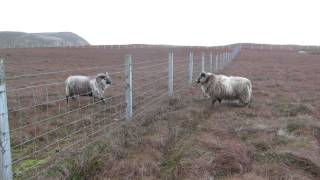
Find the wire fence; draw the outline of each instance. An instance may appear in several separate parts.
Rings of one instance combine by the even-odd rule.
[[[93,49],[110,49],[114,50],[125,49],[136,49],[141,48],[139,49],[152,48],[156,48],[160,47],[160,48],[164,47],[164,45],[160,45],[140,44],[126,44],[106,45],[72,45],[72,43],[68,43],[54,44],[48,44],[37,42],[39,43],[33,43],[22,45],[20,45],[14,42],[8,42],[8,43],[4,45],[4,43],[0,49],[9,49],[30,48],[64,48],[68,49],[69,48],[88,49],[88,48]],[[220,49],[225,49],[226,47],[230,47],[230,45],[225,45],[227,46],[214,46],[210,47],[198,46],[184,46],[186,47],[194,49],[198,48],[199,49],[209,48],[213,48],[217,50]],[[185,47],[183,46],[176,46],[172,45],[171,48],[180,47]]]
[[[83,149],[101,137],[109,129],[120,123],[125,123],[129,121],[138,121],[148,116],[152,111],[157,109],[162,101],[178,94],[190,87],[196,77],[202,71],[218,72],[234,59],[240,52],[240,46],[230,46],[221,51],[212,51],[208,53],[194,54],[191,48],[186,54],[179,53],[169,50],[168,56],[149,60],[142,60],[133,56],[126,56],[124,63],[119,63],[115,65],[105,65],[82,68],[74,68],[36,73],[30,73],[6,76],[4,72],[4,63],[0,63],[1,71],[1,97],[0,101],[1,109],[1,145],[0,174],[2,179],[35,179],[40,175],[45,173],[58,162],[57,157],[61,154],[75,148]],[[67,103],[65,89],[65,79],[70,75],[82,74],[92,77],[101,72],[109,72],[113,84],[107,89],[103,100],[77,95]]]
[[[315,46],[309,45],[305,46],[299,45],[285,45],[267,44],[253,44],[249,43],[247,44],[241,44],[241,48],[244,49],[258,50],[269,51],[275,51],[273,50],[280,51],[319,51],[320,47],[320,46]]]
[[[155,48],[164,47],[161,45],[155,45],[137,44],[133,44],[111,45],[71,45],[72,43],[67,42],[63,42],[59,44],[50,44],[42,42],[36,42],[24,45],[20,45],[15,43],[16,42],[9,42],[1,47],[0,48],[1,49],[13,49],[30,48],[34,49],[39,48],[45,49],[43,48],[54,48],[77,49],[102,49],[107,50],[105,49],[114,50],[136,49]],[[237,46],[241,45],[243,49],[262,50],[285,50],[289,51],[310,50],[319,50],[320,46],[316,45],[307,45],[303,46],[301,45],[279,44],[260,44],[248,43],[245,43],[241,44],[236,44]],[[187,48],[197,49],[210,48],[215,50],[224,49],[230,46],[215,46],[211,47],[195,46],[190,47],[190,46]],[[171,46],[173,48],[177,46]]]

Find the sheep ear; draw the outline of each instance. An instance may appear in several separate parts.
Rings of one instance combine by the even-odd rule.
[[[104,77],[105,79],[106,75],[107,74],[102,73],[98,74],[99,77],[103,79]]]
[[[103,78],[102,75],[103,74],[98,74],[96,77],[96,81],[100,82]]]
[[[108,72],[104,73],[108,76],[109,76],[109,73]]]

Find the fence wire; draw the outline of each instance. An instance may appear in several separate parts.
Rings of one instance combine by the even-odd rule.
[[[13,175],[15,179],[35,179],[41,174],[45,174],[49,169],[57,164],[60,155],[71,149],[78,148],[83,149],[105,135],[109,128],[126,121],[127,105],[125,96],[125,64],[119,62],[120,56],[110,62],[118,62],[118,64],[76,68],[68,68],[56,71],[17,73],[6,77],[7,85],[8,109],[12,157]],[[132,72],[133,116],[133,121],[146,118],[153,111],[158,109],[162,101],[168,99],[168,75],[170,70],[168,66],[168,57],[166,53],[161,57],[150,59],[143,58],[137,55],[137,59],[133,56]],[[204,63],[199,50],[192,56],[192,71],[190,68],[189,49],[185,49],[173,57],[173,97],[185,91],[190,87],[189,80],[193,82],[202,70],[218,72],[238,55],[240,51],[239,46],[232,46],[219,49],[210,48],[205,50]],[[76,95],[67,102],[65,91],[65,79],[71,75],[86,75],[91,77],[108,71],[113,83],[106,91],[104,100],[98,100],[92,97],[82,96],[87,94]],[[6,66],[14,66],[18,66],[19,62],[9,62]],[[25,167],[29,162],[37,162],[33,167]],[[28,68],[27,64],[22,64],[21,68]],[[30,64],[36,64],[36,60]]]

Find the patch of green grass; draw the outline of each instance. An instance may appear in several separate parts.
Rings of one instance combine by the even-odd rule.
[[[266,164],[277,163],[281,160],[280,159],[279,155],[273,152],[259,152],[254,155],[254,157],[255,161],[261,164]]]
[[[290,140],[287,136],[283,136],[277,135],[272,139],[272,145],[277,146],[285,145],[289,144]]]
[[[175,173],[173,173],[176,169],[177,168],[179,163],[183,156],[182,152],[180,151],[177,152],[172,154],[162,162],[161,167],[162,165],[162,173],[161,173],[163,177],[161,178],[166,179],[170,179],[170,177]]]
[[[23,151],[19,148],[11,148],[12,157],[15,158],[20,157],[22,155]]]
[[[306,128],[306,125],[301,122],[291,122],[287,124],[287,128],[288,132],[292,133],[292,132],[302,129]]]
[[[92,144],[92,145],[86,148],[83,152],[65,153],[65,160],[60,162],[55,166],[49,169],[46,176],[52,178],[64,178],[74,180],[84,180],[94,176],[99,172],[102,171],[105,166],[106,159],[105,155],[109,149],[105,143],[100,141]]]
[[[28,172],[30,170],[40,166],[48,162],[47,161],[46,159],[28,159],[26,160],[25,160],[13,167],[13,171],[14,175],[15,176],[19,177],[22,173]]]

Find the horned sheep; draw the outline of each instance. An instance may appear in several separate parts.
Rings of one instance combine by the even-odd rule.
[[[199,84],[201,84],[201,88],[203,92],[206,97],[211,98],[213,105],[218,100],[220,104],[222,100],[239,100],[239,102],[243,105],[247,105],[250,103],[252,94],[252,85],[250,80],[244,77],[235,77],[231,76],[219,75],[207,72],[201,72],[196,82]]]
[[[105,90],[112,84],[112,81],[108,73],[108,72],[104,73],[100,73],[93,77],[80,75],[69,76],[65,81],[66,99],[68,104],[68,101],[69,97],[75,98],[74,96],[78,95],[79,96],[90,96],[98,99],[103,101],[105,104],[105,99],[104,94]]]

